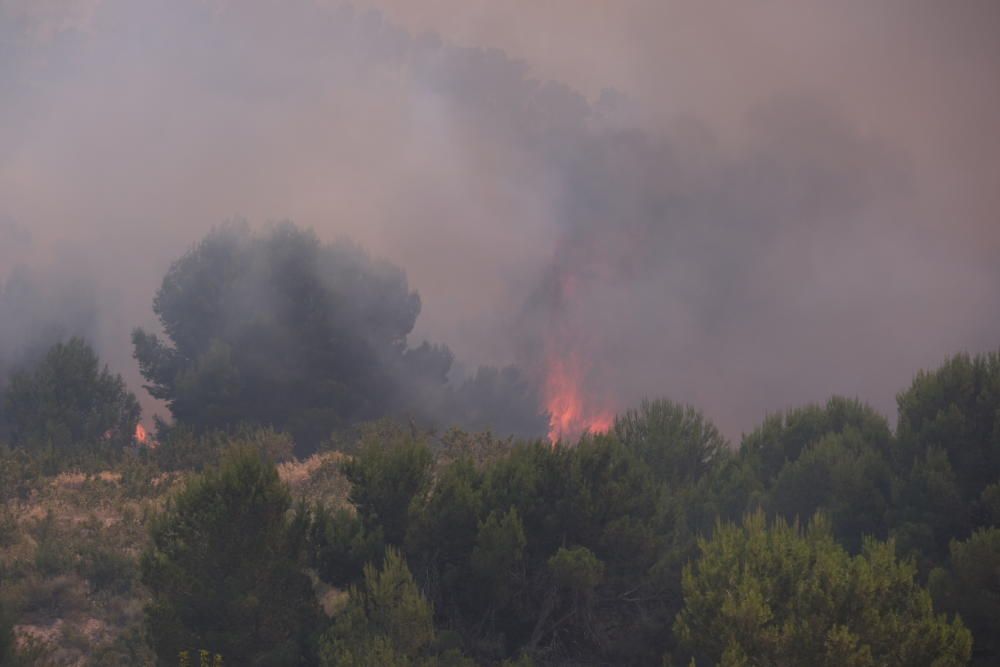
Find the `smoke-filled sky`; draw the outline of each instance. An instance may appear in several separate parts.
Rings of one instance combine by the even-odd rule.
[[[892,417],[895,396],[918,368],[935,366],[950,352],[995,349],[1000,345],[1000,33],[1000,4],[992,1],[758,2],[383,0],[346,5],[330,0],[0,0],[0,348],[0,361],[15,359],[41,328],[83,332],[139,388],[128,338],[131,327],[154,325],[150,302],[167,266],[216,224],[239,217],[257,224],[288,218],[330,240],[346,234],[406,270],[424,305],[413,337],[447,343],[464,364],[515,362],[538,374],[551,350],[570,355],[583,367],[585,391],[595,404],[619,410],[646,396],[665,396],[702,407],[732,438],[753,427],[766,413],[839,393],[861,397]]]

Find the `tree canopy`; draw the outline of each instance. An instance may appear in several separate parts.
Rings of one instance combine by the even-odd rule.
[[[14,374],[4,395],[4,417],[12,446],[48,453],[49,458],[63,466],[90,457],[107,458],[130,444],[140,415],[140,407],[134,395],[128,390],[121,376],[113,374],[100,361],[93,349],[81,338],[73,338],[66,342],[54,345],[35,366]]]
[[[137,328],[133,335],[135,354],[151,394],[166,401],[175,419],[199,430],[230,427],[244,421],[290,431],[298,442],[314,445],[339,426],[383,415],[402,405],[400,377],[406,374],[442,384],[452,359],[448,350],[430,346],[409,349],[405,342],[420,310],[420,300],[397,267],[374,260],[350,241],[323,245],[314,234],[283,223],[264,234],[254,235],[246,225],[230,224],[217,229],[171,266],[153,302],[167,340]]]
[[[311,450],[334,431],[387,415],[407,415],[426,422],[444,419],[484,422],[486,417],[519,430],[544,427],[536,405],[512,398],[503,409],[497,395],[524,396],[526,392],[515,371],[483,370],[457,392],[446,386],[453,356],[447,347],[426,342],[410,347],[408,340],[421,308],[420,297],[409,286],[404,272],[386,261],[376,260],[351,241],[323,243],[313,233],[286,222],[256,234],[246,224],[232,223],[215,229],[169,268],[152,305],[162,327],[163,337],[137,328],[133,333],[134,353],[151,394],[167,403],[175,420],[200,432],[247,423],[272,427],[291,433],[301,453]]]
[[[224,656],[228,664],[275,666],[309,664],[312,647],[310,640],[320,614],[309,580],[301,569],[304,530],[289,517],[292,501],[287,487],[279,480],[275,467],[253,445],[241,445],[227,451],[220,465],[192,478],[151,526],[151,545],[142,558],[142,580],[154,597],[146,612],[153,646],[163,665],[174,664],[180,651],[206,649]]]
[[[930,594],[915,581],[916,567],[896,560],[892,544],[868,540],[861,554],[851,557],[834,539],[826,523],[817,519],[804,531],[779,519],[769,525],[763,513],[746,516],[742,524],[720,523],[710,539],[700,540],[700,557],[683,572],[684,606],[673,626],[683,647],[689,649],[701,664],[729,667],[752,665],[883,666],[887,667],[964,665],[970,657],[972,634],[959,622],[933,613]]]

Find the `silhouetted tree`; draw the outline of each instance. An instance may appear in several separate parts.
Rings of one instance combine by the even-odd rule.
[[[909,388],[898,395],[899,416],[896,453],[899,469],[909,470],[931,457],[942,456],[946,459],[937,466],[954,477],[955,491],[971,511],[986,487],[1000,480],[1000,351],[973,357],[963,353],[952,357],[934,371],[920,371]],[[941,534],[937,536],[939,550],[945,550],[951,537],[966,537],[957,535]],[[980,524],[985,518],[968,515],[959,520],[966,524]]]
[[[887,419],[860,401],[834,396],[824,405],[812,404],[783,413],[768,416],[762,425],[744,437],[741,447],[741,455],[750,464],[758,478],[765,484],[770,484],[787,462],[796,460],[808,446],[816,443],[824,436],[831,433],[840,434],[850,431],[855,432],[859,438],[877,451],[888,453],[892,434]]]
[[[12,378],[5,395],[6,416],[12,445],[44,453],[51,459],[60,463],[77,462],[86,457],[106,457],[119,452],[131,442],[140,414],[140,407],[134,395],[128,391],[121,376],[112,374],[105,365],[102,369],[98,357],[87,343],[77,337],[53,346],[34,368],[16,373]]]
[[[654,401],[643,401],[638,410],[629,410],[615,419],[614,432],[621,441],[647,463],[659,480],[674,485],[694,483],[717,466],[731,454],[728,444],[715,425],[699,411],[690,406],[683,406],[663,399]]]
[[[218,228],[170,267],[152,305],[165,333],[165,339],[137,328],[133,333],[134,352],[151,394],[166,401],[177,421],[202,431],[245,423],[269,426],[291,433],[299,446],[309,450],[335,429],[409,408],[414,385],[442,386],[452,359],[446,347],[426,345],[410,350],[406,340],[420,310],[420,297],[409,289],[404,273],[392,264],[374,260],[352,242],[321,243],[314,234],[286,222],[263,234],[252,234],[246,225],[232,224]]]

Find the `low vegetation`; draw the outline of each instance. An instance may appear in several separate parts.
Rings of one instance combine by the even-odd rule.
[[[568,447],[452,431],[439,435],[384,420],[363,428],[345,452],[330,449],[302,461],[292,458],[289,437],[267,429],[242,428],[198,436],[176,428],[158,449],[124,448],[100,471],[108,452],[97,451],[53,472],[45,449],[22,444],[0,450],[4,506],[0,524],[0,648],[6,664],[172,665],[206,659],[246,665],[447,665],[712,664],[929,665],[995,664],[998,657],[998,443],[1000,408],[998,356],[957,356],[900,393],[901,423],[894,433],[884,418],[857,401],[839,398],[770,417],[734,449],[698,411],[666,401],[649,402],[618,418],[610,433],[589,435]]]
[[[445,348],[406,345],[420,303],[398,270],[375,262],[353,246],[324,244],[287,224],[259,237],[238,226],[219,229],[174,264],[154,302],[166,337],[135,331],[135,353],[154,393],[174,409],[172,424],[159,423],[151,443],[132,438],[139,417],[136,399],[82,339],[62,343],[0,384],[0,663],[7,665],[309,665],[332,666],[783,665],[994,665],[1000,662],[1000,355],[954,356],[900,392],[896,425],[860,401],[841,397],[770,416],[738,443],[728,443],[706,414],[666,400],[647,401],[617,417],[609,430],[561,443],[439,428],[442,415],[456,415],[458,423],[490,424],[501,414],[518,429],[533,431],[538,402],[523,392],[517,373],[484,368],[462,387],[445,382],[451,357]],[[267,288],[280,307],[257,312],[259,288]],[[397,407],[421,397],[413,420],[401,419]]]

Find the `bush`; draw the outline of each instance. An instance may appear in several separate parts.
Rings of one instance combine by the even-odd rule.
[[[135,560],[111,546],[107,545],[96,540],[87,544],[80,549],[77,572],[89,582],[93,591],[98,592],[106,591],[115,594],[125,594],[131,590],[137,571],[137,566]]]
[[[73,549],[66,536],[62,534],[56,522],[55,515],[50,510],[43,519],[39,520],[34,527],[33,531],[37,544],[35,555],[35,565],[38,571],[44,576],[53,576],[59,574],[64,574],[73,568],[74,560]]]
[[[189,427],[183,425],[165,426],[159,429],[163,437],[152,452],[152,460],[164,471],[192,470],[199,471],[217,464],[225,450],[233,446],[245,446],[258,452],[264,459],[273,463],[288,461],[293,457],[294,443],[290,435],[270,429],[244,425],[236,427],[230,432],[216,430],[198,435]]]
[[[23,449],[12,449],[0,444],[0,501],[6,506],[8,502],[27,500],[38,485],[41,474],[41,468],[38,461],[27,451]]]
[[[154,649],[161,661],[174,661],[179,652],[195,645],[222,653],[231,664],[280,665],[297,664],[310,655],[309,637],[320,614],[311,585],[301,568],[302,532],[288,520],[292,500],[273,463],[265,461],[258,450],[245,445],[226,451],[220,465],[192,478],[150,526],[152,544],[141,560],[142,580],[153,596],[147,611],[147,622]]]
[[[389,665],[402,667],[437,664],[430,656],[435,637],[432,607],[418,588],[403,558],[397,550],[390,548],[380,569],[369,563],[364,569],[364,585],[351,591],[348,606],[337,617],[320,642],[320,665],[333,667],[366,667],[370,665]]]
[[[221,432],[212,432],[202,435],[196,435],[190,428],[180,425],[158,428],[159,438],[155,447],[152,451],[152,460],[161,469],[165,471],[191,470],[198,471],[217,464],[222,451],[228,443],[228,438]]]
[[[684,606],[673,627],[683,646],[697,658],[699,664],[740,665],[846,665],[899,667],[965,665],[971,652],[972,636],[957,618],[951,622],[933,612],[929,593],[915,582],[916,567],[896,560],[892,544],[868,540],[861,555],[852,557],[835,542],[827,524],[819,518],[804,532],[780,519],[768,526],[762,512],[745,517],[742,525],[719,523],[712,538],[700,541],[701,556],[683,570]]]
[[[69,463],[93,465],[116,458],[133,441],[134,431],[140,415],[140,407],[134,395],[128,391],[121,376],[111,374],[106,366],[101,370],[99,359],[90,346],[81,339],[74,338],[65,343],[56,344],[34,368],[14,375],[5,393],[5,413],[12,445],[43,453],[52,462],[64,467]]]

